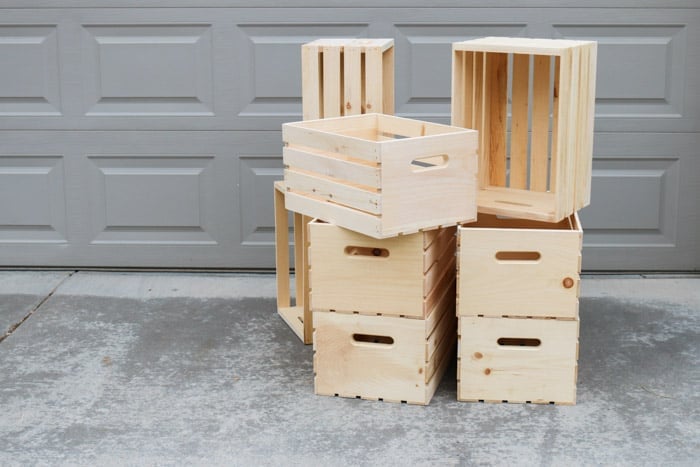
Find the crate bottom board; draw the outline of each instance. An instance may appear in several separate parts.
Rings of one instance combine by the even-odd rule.
[[[495,400],[473,399],[468,398],[464,399],[457,399],[461,402],[481,403],[494,404],[523,404],[546,405],[556,405],[571,406],[576,405],[575,401],[571,402],[567,402],[547,401],[549,402],[541,401],[517,400]]]

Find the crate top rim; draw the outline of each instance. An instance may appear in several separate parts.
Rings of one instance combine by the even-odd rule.
[[[326,118],[285,123],[282,125],[284,134],[284,128],[296,128],[319,134],[360,141],[367,143],[379,145],[387,145],[408,140],[412,141],[440,137],[448,135],[467,134],[476,133],[477,130],[437,123],[378,113],[368,113],[356,115]],[[373,121],[372,126],[379,129],[381,120],[395,122],[402,124],[414,125],[419,124],[424,127],[439,131],[439,133],[412,136],[408,135],[401,135],[406,137],[401,139],[395,140],[374,141],[356,136],[344,134],[333,128],[336,124],[341,122],[366,121]],[[393,134],[401,134],[398,131]]]
[[[502,53],[517,53],[537,55],[560,55],[573,48],[590,46],[598,43],[594,41],[588,41],[564,39],[512,38],[514,37],[486,37],[482,38],[453,43],[453,51],[487,52]]]
[[[312,48],[339,47],[341,50],[345,47],[353,47],[360,48],[364,51],[371,49],[375,49],[379,48],[383,52],[394,46],[394,40],[391,38],[322,38],[303,44],[303,47]]]
[[[489,217],[491,221],[498,223],[500,222],[504,224],[500,226],[494,225],[474,225],[484,221],[477,218],[477,221],[468,223],[460,223],[457,230],[502,231],[520,231],[525,230],[529,232],[548,233],[574,233],[583,234],[583,230],[578,213],[579,212],[575,212],[558,222],[552,222],[537,221],[515,218],[510,218],[504,219],[498,216],[491,214],[478,213],[478,217],[485,216]],[[520,222],[526,225],[520,227],[506,225],[510,222]],[[547,223],[552,227],[543,227]],[[535,227],[527,227],[527,225],[535,225]]]

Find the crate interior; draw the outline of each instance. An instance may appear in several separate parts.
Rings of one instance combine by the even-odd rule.
[[[576,231],[581,229],[578,221],[576,215],[572,215],[556,223],[513,218],[496,215],[479,213],[477,222],[460,225],[463,228],[505,229],[553,230],[568,231]]]

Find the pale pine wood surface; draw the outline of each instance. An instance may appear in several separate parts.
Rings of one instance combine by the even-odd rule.
[[[463,316],[522,316],[572,318],[578,317],[578,304],[580,263],[582,243],[582,231],[577,223],[569,227],[562,222],[559,229],[471,227],[465,226],[458,229],[459,242],[458,261],[458,315]],[[500,252],[516,253],[538,253],[539,260],[500,260],[495,256]],[[517,219],[509,223],[518,225]]]
[[[579,320],[557,320],[501,318],[459,317],[458,375],[458,399],[463,401],[518,402],[574,404],[576,400],[576,386]],[[499,338],[535,338],[541,341],[539,347],[503,346],[498,344]]]

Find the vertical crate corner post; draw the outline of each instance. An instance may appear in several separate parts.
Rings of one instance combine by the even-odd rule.
[[[301,46],[302,74],[302,111],[304,120],[310,120],[371,112],[394,114],[394,39],[320,39]],[[276,260],[278,312],[305,344],[312,343],[312,319],[307,272],[308,266],[307,260],[308,250],[306,243],[307,225],[311,219],[298,213],[294,214],[296,305],[292,307],[290,293],[290,259],[288,246],[288,233],[289,229],[285,197],[285,188],[283,182],[276,182],[274,188],[275,198]]]
[[[597,42],[556,39],[536,39],[490,37],[453,43],[452,86],[452,125],[479,130],[479,212],[549,222],[557,222],[590,204],[590,194]]]

